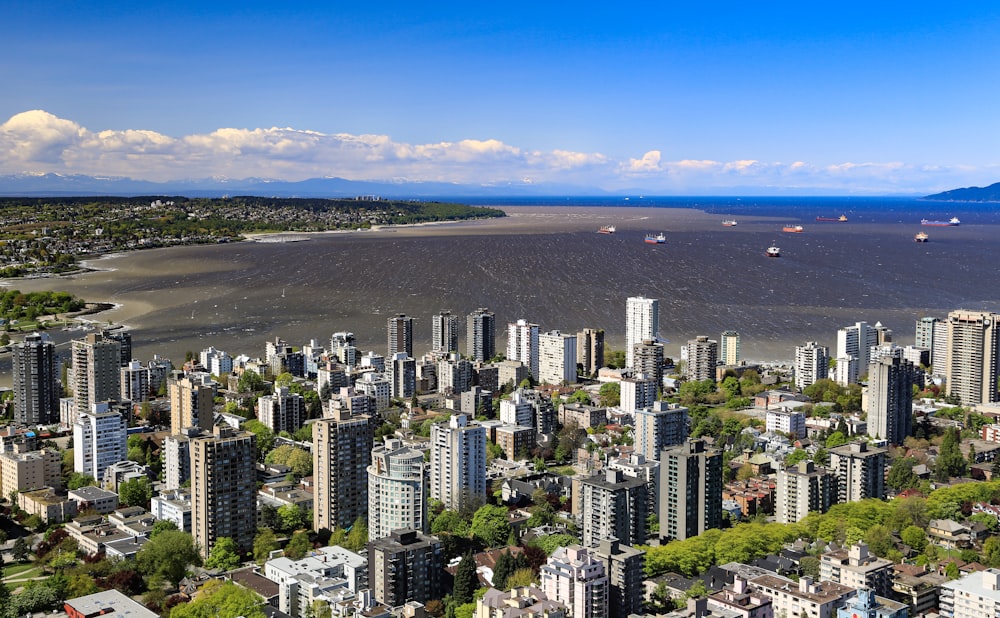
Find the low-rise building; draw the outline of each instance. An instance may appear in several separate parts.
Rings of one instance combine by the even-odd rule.
[[[980,572],[972,573],[953,581],[949,581],[941,585],[939,600],[939,613],[946,618],[994,618],[1000,614],[1000,569],[991,569]]]
[[[833,582],[816,582],[810,577],[801,577],[797,583],[790,579],[775,575],[764,575],[752,579],[750,583],[771,598],[774,616],[820,618],[835,618],[835,611],[844,603],[845,599],[855,592],[854,588]]]
[[[540,588],[533,587],[515,588],[507,592],[491,588],[476,602],[475,618],[566,618],[569,610],[564,604],[548,599]]]
[[[77,515],[77,502],[64,495],[57,493],[51,486],[35,490],[19,493],[17,497],[18,506],[29,515],[37,515],[47,524],[67,521]]]
[[[171,521],[176,525],[179,530],[190,533],[191,529],[192,509],[190,489],[176,489],[153,497],[151,501],[151,512],[156,519]]]
[[[892,562],[878,557],[871,553],[866,543],[859,542],[849,548],[843,548],[822,554],[820,565],[820,580],[832,581],[855,588],[867,588],[873,590],[879,596],[889,596],[892,585]]]
[[[157,618],[158,614],[152,611],[115,589],[108,590],[72,599],[65,601],[63,608],[69,618],[93,618],[97,616],[104,618]]]
[[[848,598],[844,607],[838,608],[837,613],[837,618],[908,618],[909,608],[906,604],[877,595],[871,589],[861,588],[852,596]]]
[[[68,498],[77,502],[78,512],[83,513],[87,511],[91,511],[98,514],[105,514],[110,513],[117,509],[119,505],[119,497],[117,493],[95,486],[85,486],[68,492]]]
[[[43,449],[38,451],[20,452],[11,451],[0,454],[0,495],[7,497],[13,491],[21,491],[46,487],[60,488],[62,483],[61,468],[61,457],[57,450],[49,449]]]
[[[356,600],[359,592],[367,588],[367,560],[358,554],[337,546],[319,548],[301,560],[293,560],[283,557],[268,560],[264,566],[264,576],[278,585],[277,608],[293,617],[305,615],[316,600],[332,605]]]
[[[774,614],[771,598],[752,585],[744,578],[736,575],[732,585],[725,586],[722,590],[709,594],[707,601],[708,607],[728,610],[743,618],[773,618]]]

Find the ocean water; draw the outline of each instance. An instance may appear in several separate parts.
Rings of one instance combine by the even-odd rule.
[[[385,353],[385,319],[398,312],[416,317],[415,349],[418,355],[430,349],[430,316],[444,308],[462,316],[481,306],[496,312],[499,350],[505,345],[503,325],[520,317],[538,323],[543,330],[574,332],[585,327],[604,328],[611,348],[623,346],[625,298],[638,295],[660,299],[660,334],[669,341],[666,355],[676,357],[683,342],[702,334],[716,339],[724,329],[738,330],[745,359],[764,360],[791,359],[794,347],[810,340],[834,347],[838,328],[858,321],[883,322],[903,345],[913,341],[915,320],[960,308],[1000,310],[1000,204],[945,203],[898,198],[527,198],[467,201],[504,208],[511,216],[500,220],[312,236],[306,242],[252,242],[134,252],[97,261],[100,270],[68,278],[5,282],[21,290],[64,289],[90,300],[123,304],[97,319],[125,322],[132,329],[136,359],[146,360],[155,353],[176,360],[211,345],[233,354],[263,355],[265,341],[278,335],[296,347],[313,338],[325,344],[333,331],[354,331],[362,348]],[[960,227],[921,227],[920,218],[947,219],[954,215],[962,219]],[[666,233],[666,245],[648,245],[642,238],[648,233]],[[817,223],[815,216],[835,217],[845,213],[848,223]],[[782,248],[781,258],[766,258],[765,249],[773,243]],[[802,234],[782,233],[784,224],[802,224]],[[921,230],[930,234],[930,243],[915,243],[912,236]],[[617,234],[596,234],[601,225],[616,225]],[[737,219],[737,227],[722,227],[725,218]]]

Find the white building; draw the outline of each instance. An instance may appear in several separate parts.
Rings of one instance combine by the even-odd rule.
[[[640,409],[652,407],[656,400],[658,385],[654,377],[650,376],[624,378],[620,382],[620,397],[619,408],[626,412],[633,412]]]
[[[569,615],[573,618],[608,618],[609,582],[603,563],[589,553],[587,549],[579,545],[556,549],[540,569],[540,585],[547,599],[565,604],[569,609]]]
[[[402,352],[398,352],[389,358],[387,366],[387,376],[391,384],[391,393],[394,398],[406,400],[416,395],[416,361]]]
[[[278,609],[294,617],[304,616],[315,601],[334,604],[353,600],[358,592],[367,588],[367,560],[362,556],[338,546],[330,546],[317,549],[305,558],[294,561],[284,557],[275,558],[267,561],[264,566],[264,577],[278,584]]]
[[[430,484],[430,497],[442,502],[447,509],[462,511],[467,508],[475,509],[484,504],[486,500],[486,430],[482,426],[469,424],[469,417],[463,413],[451,417],[448,423],[433,424],[431,435]]]
[[[634,433],[635,451],[642,454],[646,459],[659,461],[661,457],[661,452],[664,448],[684,443],[688,435],[688,428],[689,412],[688,408],[665,402],[655,402],[649,407],[635,410],[635,428]]]
[[[940,586],[939,599],[939,611],[942,616],[949,618],[994,618],[1000,614],[1000,569],[991,568],[981,572],[973,572],[959,579],[947,582]]]
[[[402,445],[402,440],[386,438],[384,445],[376,446],[372,451],[372,462],[368,469],[368,483],[369,511],[368,515],[369,541],[389,536],[393,530],[412,529],[423,531],[427,529],[427,488],[425,484],[425,464],[423,451]]]
[[[802,390],[819,380],[828,378],[829,352],[827,346],[822,346],[815,342],[809,342],[802,346],[796,346],[795,351],[795,384],[797,389]]]
[[[127,366],[120,369],[120,391],[123,399],[134,402],[143,402],[148,400],[150,396],[150,372],[148,367],[144,367],[139,361],[131,360]]]
[[[458,316],[452,314],[448,311],[442,311],[432,317],[432,340],[431,351],[440,354],[448,354],[454,352],[458,352]]]
[[[119,413],[110,411],[106,402],[93,405],[90,412],[79,414],[73,427],[74,445],[74,471],[91,476],[96,479],[103,479],[105,469],[113,463],[127,459],[127,422]]]
[[[507,360],[521,361],[531,372],[532,377],[537,380],[539,375],[539,325],[530,323],[523,319],[519,319],[515,322],[508,324]]]
[[[357,392],[369,396],[374,400],[376,411],[382,411],[390,407],[391,399],[391,384],[390,380],[380,373],[368,372],[362,375],[360,379],[356,381],[354,387]]]
[[[211,346],[200,352],[199,359],[201,366],[207,370],[210,374],[221,377],[227,375],[233,371],[233,359],[224,351],[218,350]]]
[[[192,506],[190,489],[176,489],[154,496],[151,500],[150,511],[157,520],[164,520],[173,522],[179,530],[190,533],[191,527]]]
[[[293,433],[302,427],[306,419],[305,400],[302,395],[290,392],[289,387],[278,387],[273,394],[259,397],[257,415],[259,421],[270,429],[276,434],[282,431]]]
[[[577,340],[575,335],[563,334],[555,330],[538,335],[538,368],[537,379],[539,383],[557,384],[566,383],[575,383],[577,379],[576,363],[577,351]]]
[[[523,427],[534,427],[534,407],[530,398],[525,395],[523,390],[519,389],[512,393],[509,399],[504,399],[500,401],[499,419],[502,423],[510,425],[517,425]]]
[[[837,339],[837,357],[854,357],[858,360],[857,371],[863,371],[868,369],[870,348],[878,344],[878,331],[862,321],[852,326],[842,328],[838,330]],[[861,375],[847,375],[848,383],[856,383]]]
[[[791,410],[777,409],[779,410],[768,410],[766,414],[766,431],[771,432],[780,432],[798,438],[806,438],[805,414]]]
[[[659,316],[658,307],[658,300],[641,297],[628,297],[626,304],[626,320],[625,335],[626,367],[634,367],[634,346],[646,340],[657,340]]]

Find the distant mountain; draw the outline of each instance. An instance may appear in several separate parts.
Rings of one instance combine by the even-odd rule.
[[[82,175],[42,174],[17,174],[13,175],[0,175],[0,196],[88,196],[183,195],[189,197],[220,197],[226,195],[255,195],[273,197],[352,197],[360,195],[377,195],[388,198],[422,198],[460,195],[469,197],[595,195],[606,194],[600,189],[560,185],[506,183],[493,185],[469,185],[435,182],[384,182],[354,181],[341,178],[314,178],[296,182],[259,178],[234,179],[220,178],[195,179],[160,183],[121,177],[97,177]]]
[[[1000,202],[1000,181],[987,187],[971,187],[955,189],[927,196],[923,199],[929,200],[944,201],[985,202]]]

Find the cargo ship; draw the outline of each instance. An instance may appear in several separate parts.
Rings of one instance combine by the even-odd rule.
[[[787,225],[783,227],[783,232],[796,233],[802,233],[805,229],[800,225]]]
[[[923,219],[921,221],[921,225],[928,226],[956,226],[960,225],[960,221],[956,216],[947,221],[938,221]]]
[[[738,221],[730,219],[722,221],[722,225],[728,227],[736,226]]]
[[[645,243],[652,244],[664,244],[666,241],[665,234],[661,233],[657,235],[647,234],[644,240]]]
[[[848,218],[843,214],[839,217],[835,218],[829,217],[825,217],[817,216],[815,220],[819,222],[847,222]]]
[[[927,242],[929,238],[928,234],[924,232],[918,232],[914,238],[915,242],[922,243]]]
[[[780,257],[780,249],[772,244],[766,251],[767,257],[774,257],[772,258]]]
[[[602,234],[614,234],[616,231],[616,227],[612,225],[610,226],[604,226],[599,229],[599,233]]]

